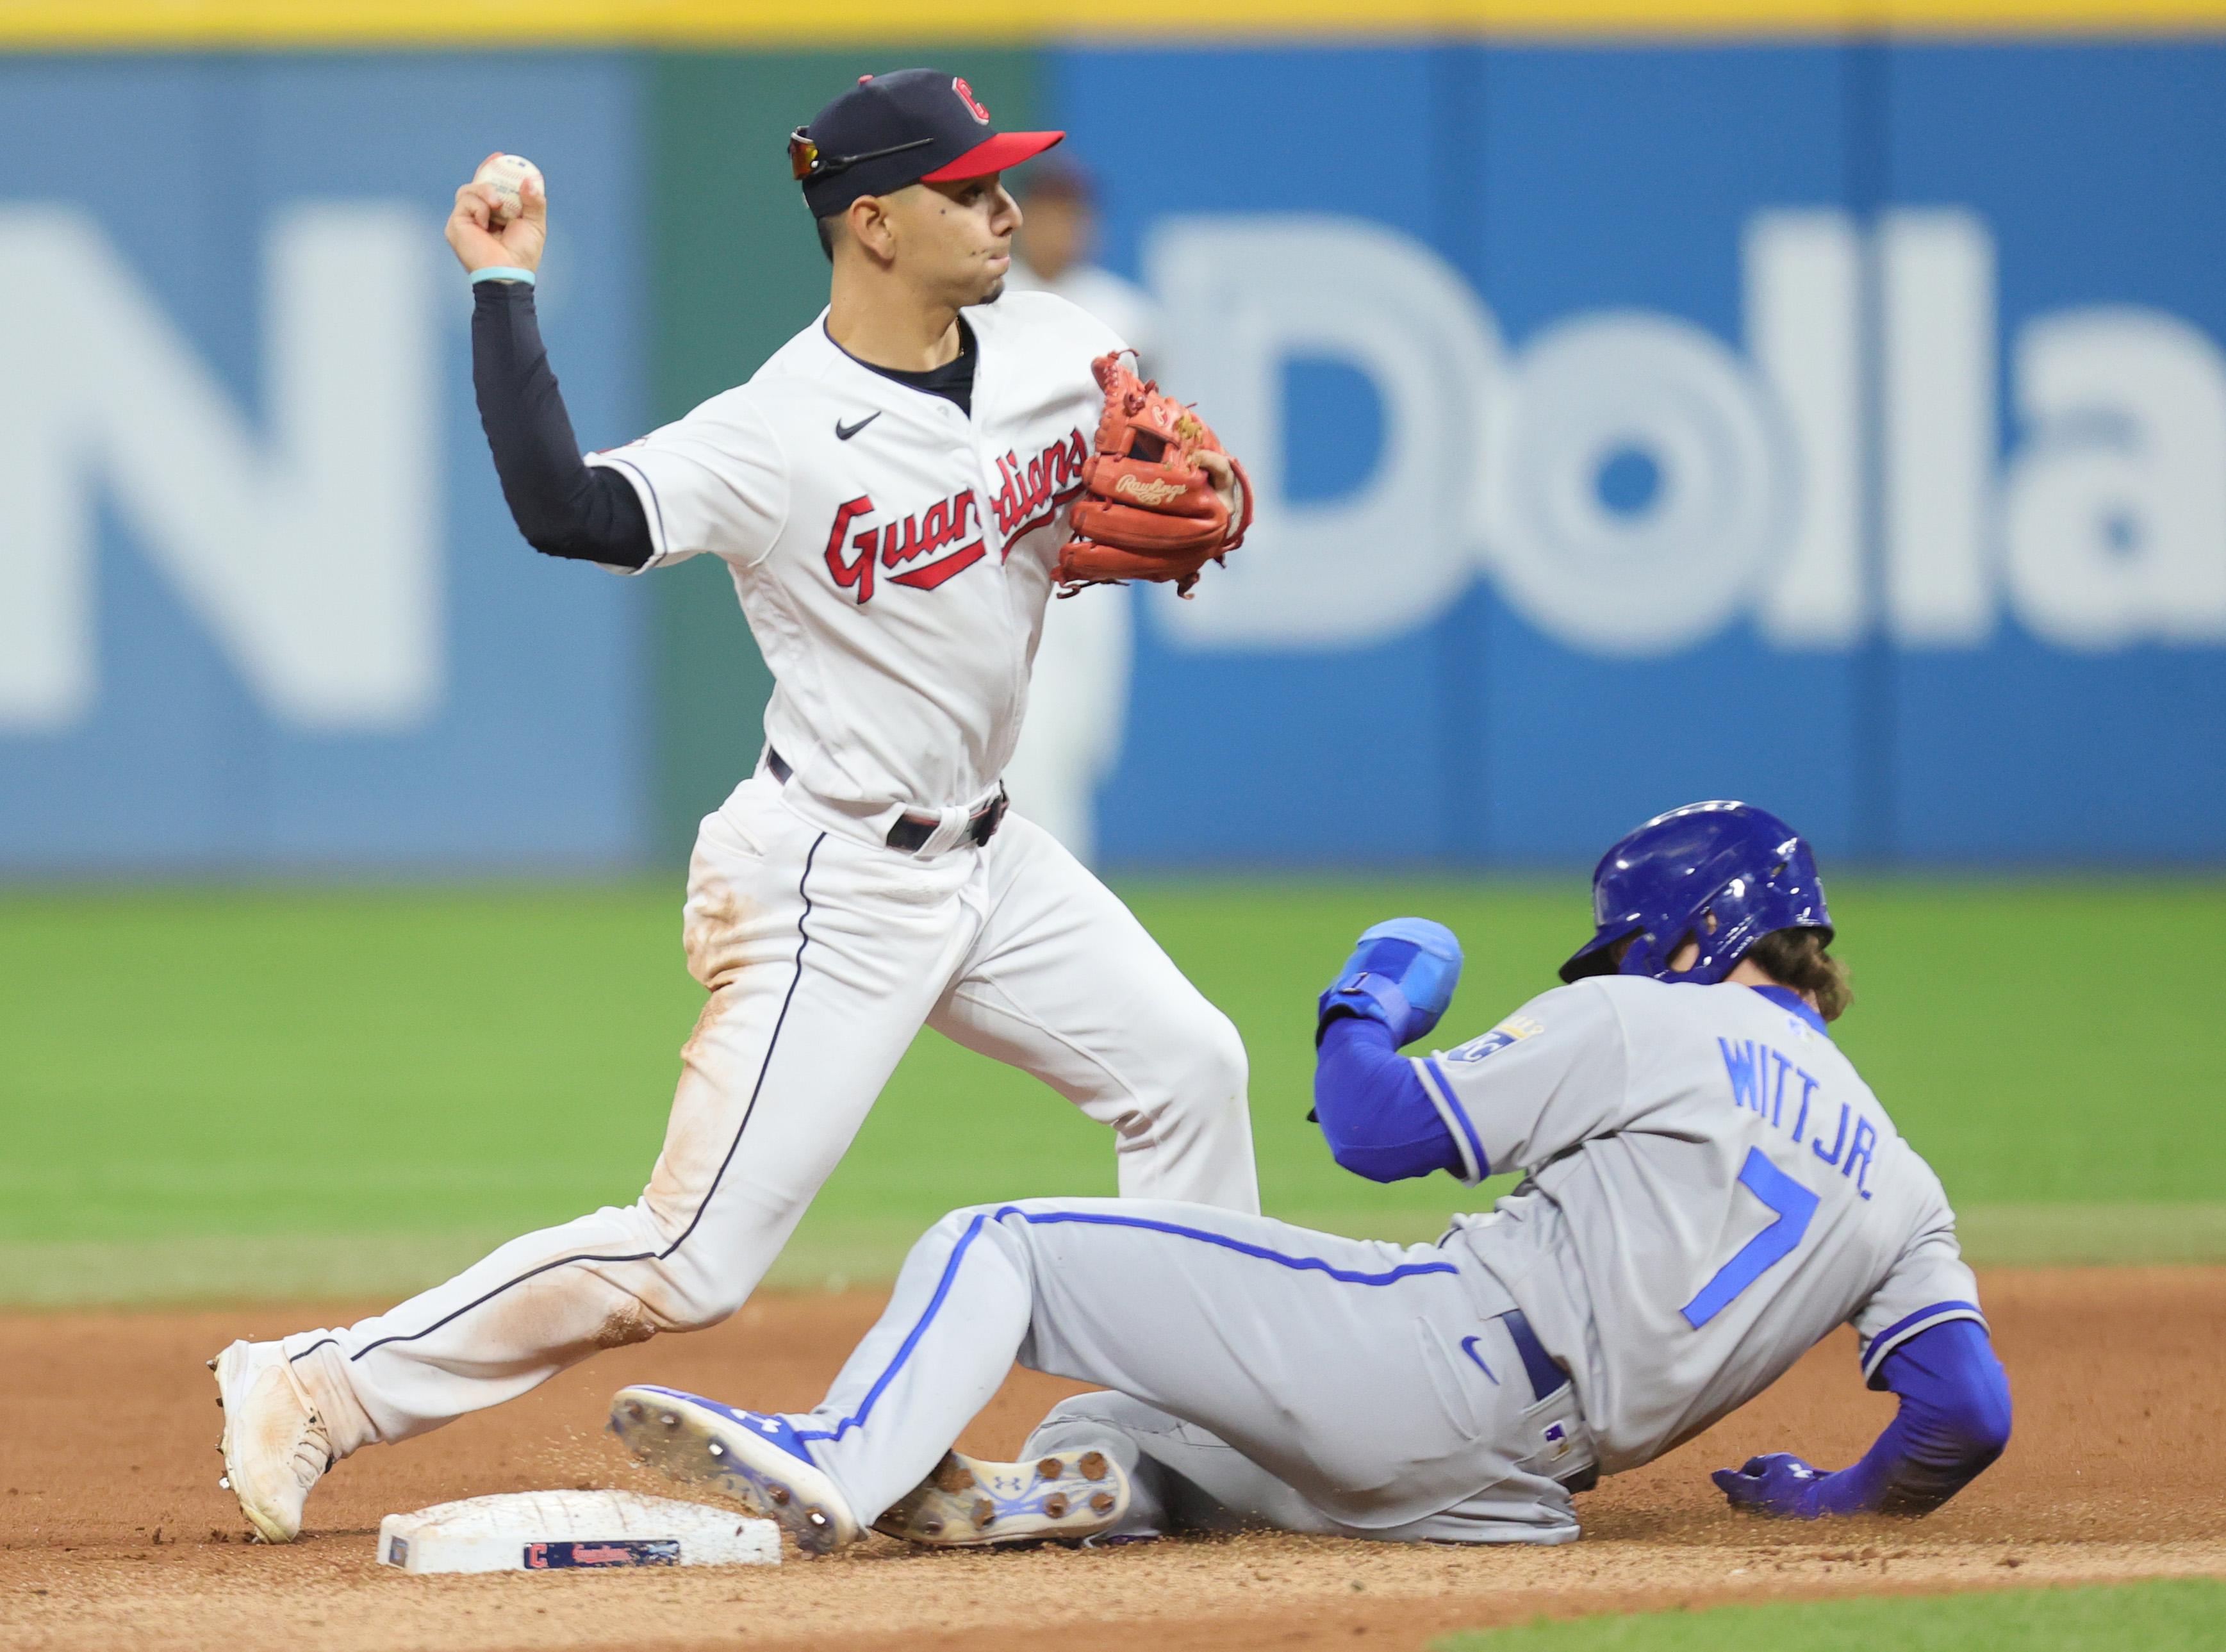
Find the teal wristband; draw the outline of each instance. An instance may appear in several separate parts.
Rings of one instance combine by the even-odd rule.
[[[520,283],[531,286],[536,284],[536,272],[518,267],[496,266],[483,268],[471,273],[470,279],[473,285],[493,280]]]

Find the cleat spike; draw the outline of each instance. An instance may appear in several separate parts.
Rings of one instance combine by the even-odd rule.
[[[953,1494],[971,1489],[975,1484],[974,1476],[954,1452],[947,1452],[930,1476],[929,1483],[938,1490]]]
[[[1062,1452],[1015,1463],[979,1461],[952,1451],[922,1482],[873,1523],[884,1534],[934,1547],[989,1547],[1049,1541],[1064,1543],[1079,1542],[1116,1528],[1129,1506],[1129,1486],[1121,1466],[1099,1451],[1084,1453],[1086,1462]],[[1094,1467],[1097,1486],[1078,1489],[1075,1484]]]
[[[778,1415],[738,1410],[698,1396],[653,1388],[622,1389],[612,1398],[609,1415],[632,1458],[675,1482],[745,1505],[754,1516],[772,1519],[808,1556],[835,1553],[858,1537],[857,1523],[841,1495]]]

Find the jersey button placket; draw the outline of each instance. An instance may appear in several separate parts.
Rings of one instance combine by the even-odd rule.
[[[984,492],[983,524],[985,535],[996,532],[995,562],[1006,596],[1002,611],[1012,646],[1008,652],[1013,663],[1008,696],[1016,708],[1023,702],[1027,678],[1026,651],[1019,634],[1021,626],[1010,591],[1009,549],[995,510],[1001,486],[996,467],[995,442],[989,437],[979,412],[983,403],[982,369],[977,364],[975,398],[976,416],[970,422],[970,438]]]

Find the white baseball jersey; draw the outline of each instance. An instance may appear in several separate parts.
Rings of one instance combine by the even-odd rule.
[[[1103,400],[1089,364],[1122,343],[1103,323],[1051,294],[1015,293],[964,312],[978,346],[970,416],[949,401],[881,376],[848,355],[827,336],[824,313],[741,385],[632,444],[589,459],[626,473],[642,498],[655,551],[646,569],[709,553],[728,562],[747,620],[779,685],[766,712],[766,734],[811,800],[883,830],[899,809],[950,813],[980,802],[998,782],[1021,728],[1031,663],[1052,577]]]
[[[1491,1215],[1461,1217],[1451,1241],[1468,1242],[1517,1296],[1544,1346],[1568,1363],[1605,1473],[1637,1466],[1693,1435],[1765,1388],[1829,1331],[1852,1318],[1862,1337],[1866,1376],[1900,1343],[1929,1326],[1960,1317],[1984,1321],[1939,1179],[1907,1143],[1811,1009],[1784,988],[1681,985],[1619,975],[1591,978],[1539,996],[1485,1036],[1414,1063],[1460,1145],[1470,1179],[1519,1167],[1528,1179]]]
[[[777,683],[766,730],[793,772],[751,776],[703,823],[691,861],[683,934],[691,971],[711,994],[687,1045],[664,1151],[640,1199],[513,1240],[454,1279],[355,1325],[296,1334],[287,1352],[340,1456],[373,1440],[398,1440],[525,1391],[599,1347],[719,1322],[755,1288],[923,1026],[1029,1073],[1116,1133],[1122,1195],[1257,1211],[1243,1041],[1112,893],[1021,812],[979,844],[961,836],[969,806],[994,786],[1016,740],[1050,578],[1103,402],[1090,360],[1120,346],[1109,329],[1056,296],[1022,294],[967,313],[978,346],[970,419],[950,401],[878,374],[841,352],[816,321],[742,385],[636,443],[592,460],[629,476],[649,518],[655,567],[705,552],[725,559]],[[939,812],[942,826],[914,852],[892,850],[886,834],[899,810]]]

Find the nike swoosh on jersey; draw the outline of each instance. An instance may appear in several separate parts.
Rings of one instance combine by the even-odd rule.
[[[847,442],[880,416],[881,413],[878,410],[853,424],[846,424],[838,418],[836,426],[836,431],[838,440]]]

